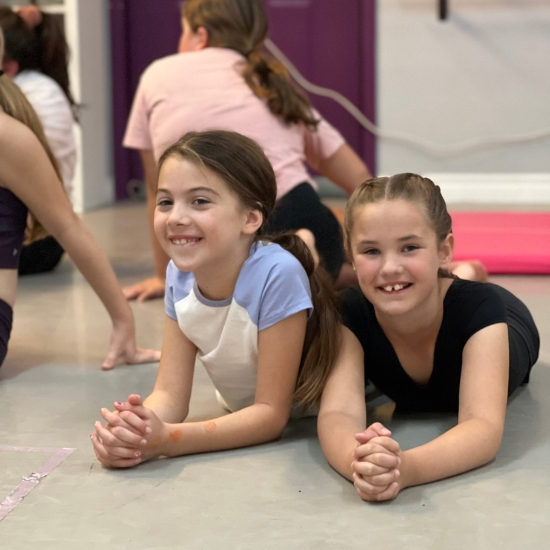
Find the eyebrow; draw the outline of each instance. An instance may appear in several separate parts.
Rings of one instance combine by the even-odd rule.
[[[423,239],[423,237],[413,234],[412,234],[397,238],[398,242],[403,242],[411,240],[419,239]],[[378,244],[378,241],[372,240],[363,240],[358,243],[358,245],[374,245]]]
[[[218,196],[220,196],[218,192],[211,188],[204,186],[197,186],[186,191],[186,194],[191,194],[197,192],[208,192]],[[157,193],[163,192],[164,193],[171,194],[171,190],[164,188],[157,188]]]

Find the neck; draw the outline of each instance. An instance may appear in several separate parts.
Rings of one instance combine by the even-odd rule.
[[[218,262],[212,266],[206,266],[192,273],[193,274],[201,293],[206,299],[214,301],[220,301],[229,298],[234,292],[237,280],[243,265],[250,253],[250,249],[253,243],[248,241],[236,254],[233,250],[232,255],[223,262]]]

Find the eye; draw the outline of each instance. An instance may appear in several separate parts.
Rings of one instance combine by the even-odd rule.
[[[379,249],[374,248],[370,248],[363,251],[364,256],[365,255],[372,256],[380,254],[380,253]]]
[[[174,202],[170,199],[166,198],[158,198],[157,201],[157,206],[160,207],[168,207],[172,205],[173,203]]]
[[[193,205],[198,206],[203,206],[207,205],[211,203],[208,199],[200,197],[201,198],[195,198],[192,202]]]
[[[412,244],[410,245],[406,245],[403,249],[404,252],[412,252],[419,249],[420,247],[416,245],[412,245]]]

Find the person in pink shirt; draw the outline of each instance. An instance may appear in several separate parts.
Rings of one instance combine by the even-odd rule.
[[[182,9],[183,31],[179,46],[179,53],[156,61],[148,67],[142,76],[134,101],[124,139],[124,146],[140,150],[146,180],[150,223],[154,212],[157,170],[156,162],[165,150],[187,132],[220,129],[235,131],[251,138],[259,144],[272,164],[277,180],[277,205],[268,232],[307,229],[298,233],[316,247],[322,263],[336,281],[339,277],[345,257],[340,226],[331,211],[320,202],[306,164],[331,180],[350,194],[361,183],[370,177],[369,169],[346,143],[342,136],[311,107],[308,100],[292,84],[283,66],[262,52],[263,44],[267,34],[266,14],[261,0],[188,0]],[[124,290],[127,298],[141,300],[163,296],[167,257],[154,237],[156,276]]]

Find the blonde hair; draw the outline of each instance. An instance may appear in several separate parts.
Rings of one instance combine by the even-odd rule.
[[[57,162],[46,139],[41,122],[30,104],[17,85],[13,83],[9,77],[4,75],[0,77],[0,106],[5,113],[27,126],[36,136],[44,149],[53,167],[60,182],[61,187],[63,188],[62,179]],[[27,226],[25,233],[25,244],[29,243],[47,236],[47,232],[30,211]],[[3,47],[3,37],[0,32],[0,52]]]
[[[367,204],[371,204],[387,200],[404,200],[420,207],[428,223],[436,234],[438,244],[442,243],[448,235],[452,233],[452,220],[449,214],[439,186],[435,185],[432,180],[413,173],[403,173],[388,177],[381,177],[368,180],[361,184],[354,192],[347,203],[344,224],[344,232],[345,246],[348,256],[352,257],[351,242],[351,236],[353,231],[355,210],[359,207]],[[437,274],[441,277],[453,277],[452,273],[440,268]]]

